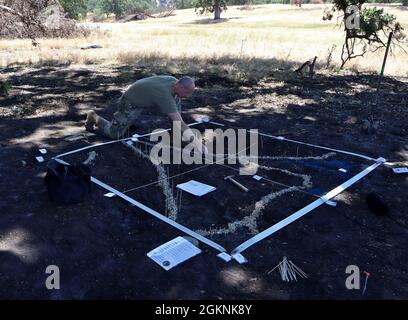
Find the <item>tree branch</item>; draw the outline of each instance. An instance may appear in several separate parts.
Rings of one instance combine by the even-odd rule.
[[[24,18],[22,14],[6,6],[2,5],[0,5],[0,9],[1,9],[10,13],[18,16],[22,19]]]

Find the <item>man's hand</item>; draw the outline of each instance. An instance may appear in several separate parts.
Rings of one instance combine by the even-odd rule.
[[[189,127],[188,130],[184,131],[183,135],[184,139],[190,143],[194,143],[196,149],[203,155],[209,154],[208,153],[208,148],[203,144],[201,140],[196,137]],[[191,131],[191,135],[190,133]]]
[[[205,155],[208,154],[208,150],[206,146],[196,137],[191,129],[184,122],[180,113],[176,112],[177,113],[169,113],[168,116],[173,122],[174,123],[178,123],[180,126],[179,130],[180,129],[182,133],[182,138],[184,141],[193,142],[198,150],[199,150],[201,154]]]
[[[209,152],[207,147],[203,144],[202,147],[203,145],[203,149],[202,153],[203,155],[207,155]]]
[[[207,155],[208,153],[208,148],[200,141],[196,138],[195,139],[195,143],[196,147],[200,152],[203,155]]]

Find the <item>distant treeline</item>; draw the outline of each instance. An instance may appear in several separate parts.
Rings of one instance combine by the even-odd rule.
[[[250,5],[273,4],[289,4],[292,2],[289,0],[227,0],[228,5],[243,5],[241,6]],[[175,3],[177,9],[181,9],[194,8],[195,6],[196,0],[176,0]],[[368,0],[365,2],[372,3],[400,3],[402,2],[408,5],[408,0]],[[331,3],[331,0],[303,0],[302,3],[306,4],[311,3]]]
[[[85,17],[89,13],[93,14],[94,17],[102,19],[111,14],[114,14],[118,17],[137,12],[155,12],[161,8],[172,7],[176,9],[195,8],[198,0],[58,0],[71,18],[78,19]],[[266,4],[287,4],[291,3],[291,0],[228,0],[225,2],[229,5],[239,5],[244,6]],[[370,3],[399,3],[402,1],[404,5],[408,5],[408,0],[366,0]],[[330,0],[303,0],[302,3],[330,3]]]

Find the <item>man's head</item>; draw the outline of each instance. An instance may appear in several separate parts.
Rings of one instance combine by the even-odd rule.
[[[180,97],[190,97],[194,91],[195,87],[195,85],[194,81],[191,77],[185,76],[184,76],[177,81],[174,86],[174,93],[176,94]]]

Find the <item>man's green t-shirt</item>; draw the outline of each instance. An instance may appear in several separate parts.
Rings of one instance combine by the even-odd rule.
[[[162,75],[160,76],[154,76],[138,80],[133,85],[132,84],[122,96],[127,100],[136,108],[155,108],[161,112],[166,114],[170,113],[181,112],[181,102],[179,97],[174,94],[173,90],[173,86],[177,80],[175,77]]]

